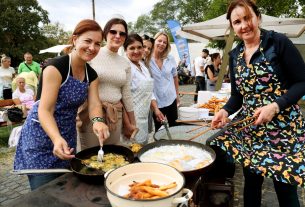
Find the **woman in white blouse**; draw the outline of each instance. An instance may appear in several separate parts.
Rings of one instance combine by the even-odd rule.
[[[152,106],[154,113],[155,132],[161,127],[162,122],[165,118],[168,120],[169,126],[173,126],[177,125],[176,120],[178,117],[178,105],[180,105],[179,94],[179,90],[177,70],[177,65],[174,58],[169,53],[171,49],[169,37],[165,32],[158,32],[154,37],[155,40],[152,52],[152,56],[150,62],[150,67],[154,81],[154,96],[156,97],[156,101],[152,101]]]
[[[11,63],[11,58],[6,56],[4,56],[1,58],[0,77],[0,84],[2,96],[4,99],[8,99],[12,98],[12,81],[15,75],[15,71],[13,67],[10,67]]]
[[[148,68],[147,68],[142,60],[143,55],[144,51],[142,38],[137,34],[130,34],[126,40],[124,44],[124,48],[127,56],[130,62],[131,68],[131,90],[133,98],[134,111],[137,125],[139,131],[135,138],[135,142],[142,144],[147,144],[148,140],[148,120],[147,118],[149,113],[150,107],[153,91],[153,80],[150,73]]]

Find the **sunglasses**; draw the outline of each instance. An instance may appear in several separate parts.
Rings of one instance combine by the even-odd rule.
[[[120,36],[122,37],[126,37],[127,33],[125,32],[121,32],[114,30],[109,30],[109,33],[113,35],[117,35],[119,33]]]

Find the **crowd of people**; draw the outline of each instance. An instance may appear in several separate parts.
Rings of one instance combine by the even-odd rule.
[[[132,141],[144,145],[148,143],[152,119],[157,132],[166,120],[170,126],[175,126],[178,117],[179,97],[179,78],[175,59],[169,54],[171,49],[169,35],[164,32],[158,32],[153,38],[146,35],[142,37],[135,33],[128,33],[127,23],[122,18],[111,18],[102,29],[95,20],[82,20],[76,25],[69,42],[71,46],[65,49],[65,55],[49,60],[42,69],[33,59],[31,54],[27,52],[24,56],[25,61],[19,65],[17,78],[14,69],[10,67],[10,58],[5,56],[1,58],[0,78],[4,97],[9,91],[16,104],[24,104],[30,111],[23,126],[16,152],[14,170],[66,168],[75,153],[78,139],[79,150],[107,144],[129,145]],[[233,0],[228,9],[227,18],[232,28],[241,41],[230,53],[229,73],[231,82],[231,96],[227,103],[213,118],[211,127],[218,128],[225,126],[230,115],[241,109],[238,113],[239,118],[255,117],[255,123],[239,133],[231,128],[210,143],[218,154],[226,156],[219,156],[220,162],[227,162],[228,157],[243,166],[245,181],[244,200],[245,206],[260,206],[261,188],[265,176],[272,178],[281,206],[299,206],[296,185],[304,186],[305,178],[299,174],[301,165],[305,163],[304,145],[305,129],[304,119],[296,102],[305,94],[304,61],[289,39],[278,33],[260,29],[261,15],[255,4],[250,0]],[[193,61],[196,87],[196,92],[204,90],[214,91],[221,63],[221,56],[219,52],[210,54],[208,49],[203,49],[202,54]],[[28,174],[32,191],[62,174]],[[118,54],[120,47],[124,48],[126,58]],[[101,48],[103,40],[107,43]],[[292,54],[294,59],[288,59]],[[195,103],[198,96],[194,96]]]

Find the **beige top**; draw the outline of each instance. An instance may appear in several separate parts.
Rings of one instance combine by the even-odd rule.
[[[89,64],[94,68],[98,75],[100,83],[99,86],[99,96],[101,101],[109,102],[114,104],[118,102],[122,99],[125,107],[128,112],[133,111],[133,103],[131,91],[131,71],[130,64],[127,60],[116,53],[111,51],[106,47],[101,48],[98,54]]]

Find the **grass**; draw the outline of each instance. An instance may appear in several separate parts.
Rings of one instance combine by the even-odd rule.
[[[22,125],[20,124],[15,124],[11,126],[4,126],[0,127],[0,147],[8,147],[8,140],[11,132],[13,128]]]

